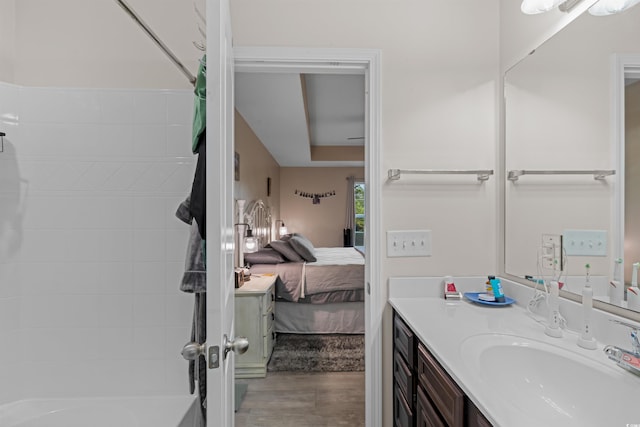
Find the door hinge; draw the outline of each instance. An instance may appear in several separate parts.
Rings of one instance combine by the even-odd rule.
[[[370,295],[371,293],[371,289],[370,282],[367,282],[367,294]]]
[[[219,367],[219,356],[220,350],[219,346],[210,346],[208,350],[208,365],[209,369],[214,369]]]

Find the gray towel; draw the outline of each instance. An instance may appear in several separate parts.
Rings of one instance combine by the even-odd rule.
[[[191,224],[189,242],[188,244],[185,263],[185,269],[180,286],[181,291],[189,293],[206,292],[206,273],[205,258],[203,250],[204,243],[200,236],[199,229],[189,212],[189,197],[181,203],[176,212],[176,217],[187,224]]]

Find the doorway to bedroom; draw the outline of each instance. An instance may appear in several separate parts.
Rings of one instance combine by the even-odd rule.
[[[254,327],[266,318],[266,322],[259,329],[272,332],[259,345],[265,366],[257,366],[258,362],[236,357],[237,410],[236,426],[279,425],[285,420],[302,426],[324,422],[330,425],[349,420],[349,425],[365,425],[365,327],[367,312],[365,307],[366,235],[365,231],[367,175],[368,109],[366,69],[317,68],[272,66],[248,67],[244,63],[236,72],[235,84],[236,116],[236,157],[238,165],[235,197],[250,206],[261,200],[268,212],[269,222],[261,224],[251,224],[248,228],[270,228],[256,252],[245,253],[239,263],[250,280],[236,291],[236,336],[249,324]],[[262,282],[266,282],[264,305],[247,310],[243,288],[252,289]],[[252,212],[238,212],[238,223],[253,223]],[[302,239],[303,253],[295,253],[296,241]],[[301,274],[289,269],[290,262],[303,270]],[[305,248],[318,260],[305,258]],[[315,279],[325,288],[315,290]],[[246,236],[246,230],[242,230],[238,245]],[[326,254],[339,262],[326,262]]]

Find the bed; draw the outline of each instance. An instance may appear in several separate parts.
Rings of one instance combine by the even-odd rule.
[[[316,262],[285,262],[274,264],[250,264],[251,275],[270,274],[277,274],[276,287],[276,305],[275,326],[276,332],[283,333],[314,334],[364,334],[364,258],[361,252],[353,248],[336,247],[332,248],[315,248]]]
[[[275,331],[279,333],[310,334],[364,334],[365,326],[364,301],[365,297],[364,282],[365,260],[362,251],[349,247],[315,248],[311,242],[298,232],[273,240],[271,238],[271,216],[263,201],[256,201],[248,204],[244,214],[238,218],[239,222],[248,223],[253,230],[268,230],[261,240],[258,252],[241,254],[242,264],[248,266],[250,275],[277,274],[276,289]]]

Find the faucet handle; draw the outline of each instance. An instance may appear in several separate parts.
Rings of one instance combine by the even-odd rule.
[[[627,327],[631,329],[630,334],[632,345],[633,351],[636,355],[640,355],[640,326],[629,323],[616,319],[609,319],[611,322],[619,324]]]

